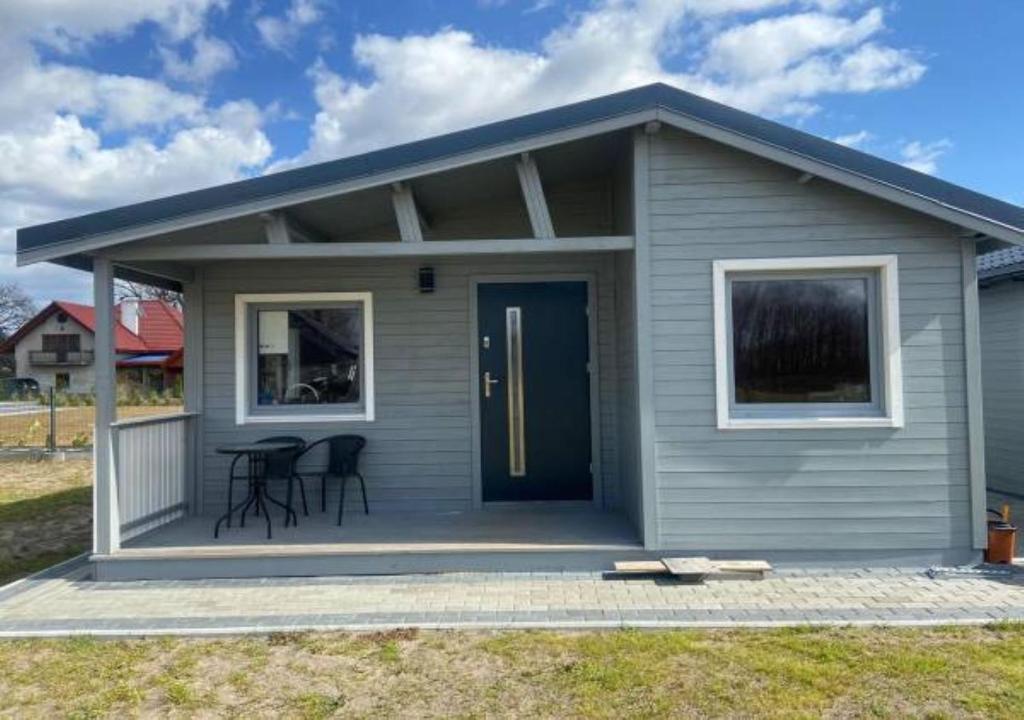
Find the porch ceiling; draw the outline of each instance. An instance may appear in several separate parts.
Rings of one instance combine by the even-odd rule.
[[[711,101],[659,83],[587,101],[357,156],[18,230],[18,264],[48,260],[86,269],[93,265],[89,252],[170,232],[183,227],[195,227],[262,212],[276,212],[288,206],[418,178],[427,174],[513,156],[525,151],[536,152],[556,145],[660,121],[747,152],[894,202],[994,238],[1017,244],[1024,242],[1024,209]],[[535,237],[548,237],[550,232],[537,232],[546,225],[537,221],[537,199],[527,197]],[[351,211],[354,223],[364,211],[372,215],[381,205],[374,198]],[[540,185],[530,162],[531,179],[520,173],[524,191]],[[408,211],[402,237],[410,240]],[[242,235],[240,227],[223,228],[231,235]],[[572,165],[558,162],[554,171]]]

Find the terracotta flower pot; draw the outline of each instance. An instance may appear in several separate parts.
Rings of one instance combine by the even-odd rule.
[[[985,553],[985,562],[995,564],[1011,564],[1015,555],[1015,541],[1016,527],[1004,522],[989,522],[988,527],[988,547]]]

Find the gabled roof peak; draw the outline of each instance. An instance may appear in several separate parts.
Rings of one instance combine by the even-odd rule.
[[[914,200],[905,204],[954,222],[962,219],[964,225],[1012,242],[1024,242],[1024,209],[903,166],[661,83],[655,83],[604,96],[357,155],[21,229],[17,232],[17,254],[27,262],[50,259],[78,266],[91,267],[91,260],[76,253],[157,233],[167,224],[194,218],[194,224],[271,209],[310,199],[317,194],[343,193],[346,184],[392,175],[406,168],[414,176],[418,168],[459,159],[485,150],[516,146],[556,136],[563,131],[592,126],[596,134],[658,117],[716,139],[775,151],[782,157],[813,163],[855,180],[859,189],[882,188],[898,203],[900,197]]]
[[[183,320],[181,311],[162,300],[140,300],[151,311],[145,312],[140,319],[139,332],[134,332],[120,320],[121,302],[115,307],[115,347],[117,353],[139,353],[151,351],[173,351],[183,346]],[[55,314],[62,312],[77,324],[90,332],[95,332],[96,323],[94,306],[63,300],[56,300],[51,302],[0,345],[0,352],[11,352],[16,344],[29,333]]]

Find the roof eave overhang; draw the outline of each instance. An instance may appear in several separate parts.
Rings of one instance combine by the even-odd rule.
[[[991,238],[1018,245],[1024,245],[1024,230],[1003,224],[864,174],[853,171],[679,111],[658,103],[650,107],[580,123],[571,126],[361,176],[201,212],[170,217],[159,221],[19,251],[16,264],[23,266],[46,261],[53,261],[83,269],[92,264],[86,255],[114,246],[170,232],[280,209],[296,204],[412,179],[424,175],[497,159],[658,120],[668,125],[845,186],[979,233],[982,239]]]
[[[992,221],[961,209],[868,176],[766,142],[679,112],[668,108],[659,108],[656,113],[656,119],[676,128],[697,134],[720,143],[825,179],[977,232],[984,235],[1017,245],[1024,245],[1024,230]]]
[[[318,200],[337,195],[408,180],[427,174],[444,171],[532,151],[591,136],[615,131],[642,124],[656,118],[657,109],[653,107],[600,119],[504,143],[500,143],[415,164],[273,196],[256,201],[230,205],[204,212],[180,216],[112,232],[83,237],[37,248],[17,252],[17,266],[23,266],[79,255],[169,232],[281,209],[300,203]]]

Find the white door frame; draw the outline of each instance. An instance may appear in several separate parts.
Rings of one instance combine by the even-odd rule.
[[[597,333],[598,329],[597,277],[595,273],[582,272],[578,273],[538,273],[507,275],[472,275],[469,279],[469,293],[470,321],[469,325],[471,425],[472,465],[473,480],[472,489],[472,502],[475,509],[493,506],[506,506],[514,503],[484,503],[482,499],[482,464],[480,414],[480,393],[478,331],[478,289],[481,284],[508,283],[569,282],[585,282],[587,287],[590,402],[592,503],[583,503],[599,509],[604,509],[604,490],[601,464],[600,409],[600,370]],[[522,505],[535,506],[539,502],[529,502]]]

